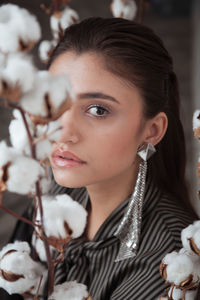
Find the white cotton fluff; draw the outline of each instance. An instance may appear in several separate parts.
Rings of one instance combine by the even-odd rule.
[[[18,153],[11,147],[8,147],[5,141],[1,141],[0,144],[0,168],[1,168],[9,162],[11,162],[15,157]]]
[[[11,165],[8,169],[8,174],[7,187],[10,192],[13,192],[21,194],[26,194],[30,193],[33,188],[33,186],[36,182],[38,179],[41,172],[41,168],[39,163],[35,160],[34,159],[23,156],[17,156],[13,161]]]
[[[66,238],[66,234],[64,224],[65,221],[73,231],[72,238],[77,238],[83,233],[86,223],[87,212],[79,203],[73,200],[70,196],[66,194],[54,196],[42,196],[42,200],[44,212],[44,226],[45,232],[48,237],[53,236],[59,238]],[[37,220],[40,220],[40,215],[38,210]]]
[[[2,53],[0,53],[0,72],[2,68],[3,69],[5,65],[6,61],[6,55],[5,55]]]
[[[13,147],[18,151],[22,153],[27,153],[25,154],[30,155],[31,152],[30,149],[29,141],[26,129],[20,112],[16,109],[14,109],[13,112],[14,119],[10,121],[9,127],[10,141]],[[31,135],[33,136],[34,132],[34,129],[33,124],[27,114],[25,114],[25,117],[28,124]]]
[[[5,53],[15,52],[19,51],[19,41],[22,41],[26,46],[30,43],[36,43],[40,39],[41,35],[41,31],[40,26],[35,16],[31,14],[25,9],[13,4],[5,4],[0,7],[0,50]]]
[[[46,262],[47,262],[46,252],[45,250],[44,243],[39,237],[38,239],[34,233],[32,236],[32,244],[36,251],[41,261]],[[55,248],[54,249],[51,245],[50,248],[51,257],[53,252],[54,252]]]
[[[193,256],[188,253],[180,251],[179,253],[174,251],[173,252],[166,255],[163,260],[163,263],[167,265],[166,271],[167,275],[166,281],[168,281],[178,286],[184,281],[192,274],[193,276],[193,282],[199,281],[198,280],[198,275],[196,271],[197,271],[195,265],[196,260],[194,260]]]
[[[33,89],[24,95],[21,100],[21,105],[25,110],[31,114],[45,117],[47,116],[47,112],[45,108],[45,95],[48,94],[52,105],[53,105],[53,112],[60,107],[60,105],[64,103],[69,94],[71,95],[70,87],[69,83],[68,78],[64,75],[51,76],[48,71],[41,71],[37,73],[37,74]]]
[[[60,120],[56,120],[56,121],[49,122],[48,124],[42,125],[37,125],[36,128],[36,132],[37,138],[39,138],[44,135],[47,137],[43,139],[36,144],[36,150],[37,158],[41,160],[48,158],[52,150],[52,143],[58,140],[61,134],[61,122]]]
[[[183,299],[183,294],[184,296],[184,290],[179,289],[175,287],[173,290],[173,295],[172,293],[173,300],[178,300]],[[197,295],[197,290],[187,290],[185,294],[185,298],[184,299],[187,300],[194,300],[196,295]],[[172,288],[170,288],[170,290],[168,292],[169,297],[170,297]]]
[[[56,45],[56,41],[54,40],[50,41],[46,40],[44,40],[40,43],[38,51],[39,52],[39,56],[41,60],[41,61],[46,62],[48,62],[50,55],[51,51],[52,52]]]
[[[120,17],[128,20],[132,20],[135,18],[137,11],[137,6],[135,2],[136,1],[130,0],[113,0],[112,4],[111,5],[111,10],[114,17]]]
[[[63,31],[68,27],[73,24],[78,22],[79,21],[79,17],[76,11],[67,6],[61,13],[60,16],[54,15],[53,14],[50,18],[50,25],[53,35],[55,39],[59,39],[59,36],[60,26]]]
[[[37,262],[33,261],[30,255],[30,248],[27,242],[20,242],[16,242],[8,245],[4,247],[0,253],[0,269],[4,271],[10,272],[17,275],[23,275],[25,278],[20,278],[15,281],[10,281],[6,280],[2,277],[0,277],[0,286],[4,289],[10,294],[18,293],[20,294],[24,293],[33,287],[37,288],[40,280],[40,277],[46,273],[46,271],[43,265]],[[12,250],[17,250],[6,255],[7,252]]]
[[[200,128],[200,110],[196,110],[193,115],[193,128],[194,130],[198,128]]]
[[[82,300],[87,298],[88,297],[88,293],[87,288],[85,285],[75,282],[77,281],[72,281],[70,282],[66,282],[62,284],[54,286],[54,291],[52,295],[47,299],[50,300],[67,300],[65,299],[72,300]]]
[[[30,57],[21,53],[16,53],[12,54],[9,54],[7,58],[6,63],[3,69],[0,73],[0,79],[7,83],[9,87],[13,88],[17,86],[21,89],[22,93],[24,93],[31,89],[35,80],[36,70],[34,66]]]
[[[200,221],[195,221],[195,222],[184,229],[182,230],[181,234],[181,238],[183,246],[187,251],[192,252],[193,252],[190,246],[190,244],[189,239],[192,238],[198,248],[200,249]]]
[[[41,191],[41,192],[43,195],[48,193],[52,187],[53,185],[53,180],[51,178],[51,169],[49,167],[45,166],[46,170],[45,172],[44,166],[43,168],[41,165],[41,170],[40,174],[41,172],[39,179],[39,183]],[[34,184],[33,187],[31,191],[32,194],[36,194],[36,188]]]

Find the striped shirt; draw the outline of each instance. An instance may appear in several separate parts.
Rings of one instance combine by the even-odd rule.
[[[101,226],[92,241],[88,241],[84,236],[70,241],[65,252],[65,257],[64,262],[60,263],[57,267],[55,275],[56,284],[74,280],[80,283],[87,285],[89,292],[93,300],[155,300],[164,293],[166,286],[159,273],[159,266],[163,257],[167,253],[181,248],[180,234],[182,229],[193,222],[193,218],[181,207],[177,203],[172,196],[166,195],[150,182],[146,187],[144,200],[142,224],[139,247],[136,257],[125,259],[121,261],[115,262],[120,246],[120,241],[114,235],[127,208],[129,200],[128,198],[117,207],[110,215]],[[89,197],[86,188],[72,189],[68,189],[57,186],[53,191],[55,194],[66,192],[74,199],[87,208]]]

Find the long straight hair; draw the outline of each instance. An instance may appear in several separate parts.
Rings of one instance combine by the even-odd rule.
[[[134,22],[119,18],[89,18],[66,29],[63,37],[55,49],[49,62],[49,66],[61,54],[67,51],[73,51],[80,55],[87,52],[93,52],[101,56],[104,60],[107,69],[116,75],[124,78],[139,89],[144,101],[144,118],[152,118],[160,112],[165,112],[168,118],[168,128],[164,137],[156,147],[158,152],[149,160],[149,175],[153,177],[159,187],[175,196],[176,200],[183,204],[196,216],[190,203],[185,177],[186,155],[185,142],[183,128],[180,120],[179,103],[179,94],[177,78],[173,70],[173,64],[172,59],[163,44],[160,38],[149,28]]]

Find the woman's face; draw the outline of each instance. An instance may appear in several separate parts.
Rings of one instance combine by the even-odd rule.
[[[70,109],[64,112],[61,118],[63,128],[61,137],[57,144],[54,144],[50,159],[55,179],[59,185],[70,187],[77,187],[116,182],[124,177],[134,173],[137,169],[136,157],[137,149],[144,141],[144,134],[145,122],[143,118],[143,101],[138,89],[131,86],[125,81],[106,70],[102,58],[96,54],[92,53],[87,53],[79,55],[72,52],[66,52],[58,57],[49,68],[52,75],[65,74],[69,77],[75,97],[74,101]],[[83,163],[76,163],[66,159],[67,155],[65,151],[69,151],[76,155]]]

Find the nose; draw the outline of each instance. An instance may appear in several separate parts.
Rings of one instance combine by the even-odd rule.
[[[60,137],[59,142],[64,143],[78,143],[80,139],[80,134],[78,126],[78,120],[72,107],[70,109],[64,112],[60,119],[61,120],[62,128],[62,132]]]

